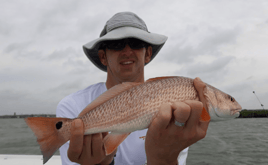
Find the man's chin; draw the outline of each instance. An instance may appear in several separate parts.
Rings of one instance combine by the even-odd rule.
[[[123,73],[121,74],[120,75],[120,76],[124,83],[125,82],[131,82],[133,78],[134,78],[133,73]]]
[[[139,78],[139,74],[131,71],[128,72],[124,71],[126,72],[121,72],[120,76],[123,83],[124,82],[132,82],[137,81],[135,80]]]

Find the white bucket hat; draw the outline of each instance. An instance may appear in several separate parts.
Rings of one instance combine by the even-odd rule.
[[[87,43],[87,44],[83,45],[83,49],[86,55],[91,61],[93,64],[103,71],[107,72],[107,67],[102,64],[99,58],[98,54],[98,50],[100,46],[103,41],[113,40],[117,40],[127,38],[136,38],[148,43],[152,46],[152,52],[151,61],[157,54],[165,43],[167,39],[167,37],[163,35],[152,33],[149,32],[146,25],[144,21],[135,14],[131,12],[122,12],[115,14],[112,18],[107,21],[105,26],[101,33],[99,38]]]

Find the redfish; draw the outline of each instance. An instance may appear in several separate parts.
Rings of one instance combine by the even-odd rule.
[[[114,86],[101,95],[86,107],[78,116],[84,123],[84,134],[91,134],[103,132],[110,132],[110,134],[105,137],[103,143],[107,155],[113,152],[124,140],[131,132],[148,128],[153,119],[155,118],[158,113],[161,104],[166,103],[172,104],[174,102],[188,100],[196,100],[200,101],[197,91],[193,86],[194,81],[199,81],[199,79],[194,80],[190,78],[180,77],[161,77],[150,79],[143,83],[127,82]],[[57,149],[69,140],[70,140],[70,132],[71,124],[74,119],[62,118],[31,117],[24,120],[36,135],[43,157],[43,163],[46,163],[50,159]],[[211,119],[224,118],[234,118],[238,116],[242,108],[234,98],[227,94],[215,88],[210,85],[206,84],[203,93],[206,101],[202,103],[206,108],[204,108],[201,116],[201,120],[207,121]]]

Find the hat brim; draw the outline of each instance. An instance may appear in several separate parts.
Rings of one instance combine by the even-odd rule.
[[[150,61],[154,60],[153,59],[157,54],[165,43],[167,39],[167,37],[163,35],[147,32],[143,30],[137,28],[131,27],[121,27],[111,31],[105,35],[99,38],[87,43],[88,44],[83,45],[83,49],[86,55],[92,63],[100,69],[106,72],[107,71],[107,67],[103,65],[100,61],[98,54],[98,50],[101,43],[101,42],[109,40],[117,40],[127,38],[136,38],[148,43],[152,46],[152,54],[151,59]]]

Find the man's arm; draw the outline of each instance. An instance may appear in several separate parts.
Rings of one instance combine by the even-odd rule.
[[[164,104],[160,107],[160,111],[157,117],[154,119],[149,128],[146,137],[145,146],[148,165],[159,165],[157,164],[166,165],[173,165],[178,164],[177,159],[180,152],[184,149],[202,139],[205,137],[208,126],[210,119],[205,120],[207,121],[199,120],[203,109],[203,103],[198,101],[186,100],[187,101],[173,103],[173,105]],[[204,100],[203,91],[205,84],[201,81],[195,78],[194,84],[199,94],[200,100]],[[183,126],[175,126],[174,120],[186,124]]]

